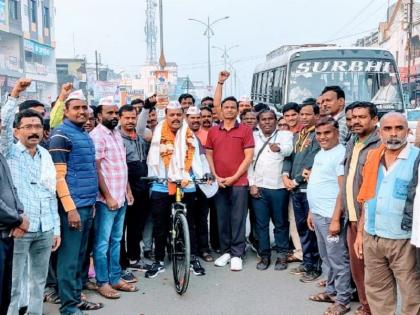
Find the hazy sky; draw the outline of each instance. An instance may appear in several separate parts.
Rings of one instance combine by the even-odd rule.
[[[207,83],[207,39],[203,34],[205,27],[187,19],[192,18],[206,20],[209,15],[211,21],[227,15],[231,17],[214,25],[215,35],[212,39],[212,45],[221,47],[239,45],[229,53],[237,72],[239,94],[249,94],[252,72],[256,65],[264,61],[266,53],[284,44],[319,43],[328,41],[344,45],[353,43],[357,39],[377,27],[378,23],[386,19],[386,10],[389,0],[257,0],[163,0],[164,14],[164,43],[166,60],[176,62],[179,66],[179,76],[189,75],[193,81],[201,80]],[[56,24],[57,57],[74,57],[74,51],[80,56],[86,55],[89,62],[94,62],[94,52],[96,48],[102,54],[102,62],[120,71],[125,70],[133,74],[146,59],[146,46],[144,33],[146,0],[55,0],[56,12]],[[212,48],[212,81],[216,82],[218,73],[223,67],[222,52]],[[76,43],[73,47],[73,34]]]

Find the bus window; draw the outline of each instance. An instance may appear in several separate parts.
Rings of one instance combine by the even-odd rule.
[[[373,59],[357,59],[323,60],[322,59],[291,62],[290,81],[288,95],[288,101],[300,103],[304,98],[311,97],[317,98],[325,86],[338,85],[346,92],[346,104],[356,101],[370,101],[376,104],[379,110],[403,110],[403,100],[399,88],[397,74],[393,65],[389,60]]]
[[[256,90],[257,96],[259,99],[261,96],[261,90],[262,76],[262,72],[261,72],[259,73],[258,74],[257,90],[257,92]]]
[[[254,74],[253,76],[252,85],[251,93],[252,95],[250,96],[255,97],[257,84],[257,74]]]
[[[273,87],[274,75],[273,71],[275,70],[271,70],[268,72],[267,87],[267,93],[270,94],[272,93]]]
[[[261,88],[262,97],[265,97],[265,95],[267,92],[267,74],[269,73],[265,72],[262,75],[262,85],[261,83],[262,90]]]

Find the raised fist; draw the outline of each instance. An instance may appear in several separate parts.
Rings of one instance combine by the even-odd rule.
[[[11,93],[11,96],[16,98],[19,97],[20,93],[24,92],[30,85],[33,79],[21,78],[16,83]]]
[[[62,85],[59,97],[59,100],[64,101],[67,99],[71,92],[73,88],[73,84],[71,83],[66,83]]]
[[[219,82],[223,83],[229,78],[230,74],[230,72],[226,71],[221,71],[219,74]]]

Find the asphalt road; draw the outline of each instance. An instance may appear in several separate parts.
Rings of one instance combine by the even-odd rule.
[[[208,273],[204,276],[195,276],[191,274],[188,291],[181,297],[174,290],[171,267],[167,265],[166,272],[159,274],[155,279],[146,279],[143,272],[134,272],[139,279],[138,285],[140,290],[134,293],[122,293],[120,300],[107,300],[89,291],[85,292],[92,301],[105,303],[105,307],[101,310],[89,312],[89,314],[106,315],[158,315],[171,314],[202,315],[210,314],[221,315],[251,315],[255,314],[274,315],[313,315],[322,314],[330,304],[312,302],[308,300],[308,296],[321,291],[316,285],[316,283],[306,284],[300,282],[298,276],[293,275],[287,271],[275,271],[272,264],[267,271],[256,271],[257,258],[253,252],[248,251],[246,260],[244,262],[244,270],[240,272],[231,272],[228,267],[216,267],[209,263],[202,263]],[[44,311],[45,315],[59,314],[57,305],[45,304]],[[357,304],[352,303],[352,313],[356,309]],[[297,265],[296,263],[289,265],[289,269]]]

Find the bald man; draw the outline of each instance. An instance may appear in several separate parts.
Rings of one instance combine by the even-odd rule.
[[[416,255],[415,248],[410,244],[411,232],[401,229],[405,203],[407,199],[408,186],[413,176],[413,166],[418,155],[419,149],[407,143],[408,129],[407,119],[401,114],[393,112],[383,116],[380,122],[380,135],[382,144],[376,149],[370,150],[363,171],[363,181],[357,200],[363,204],[361,217],[359,221],[358,231],[354,247],[357,256],[365,260],[365,279],[366,293],[372,314],[390,315],[396,313],[397,301],[397,284],[401,291],[401,314],[420,314],[420,274],[416,272]]]

